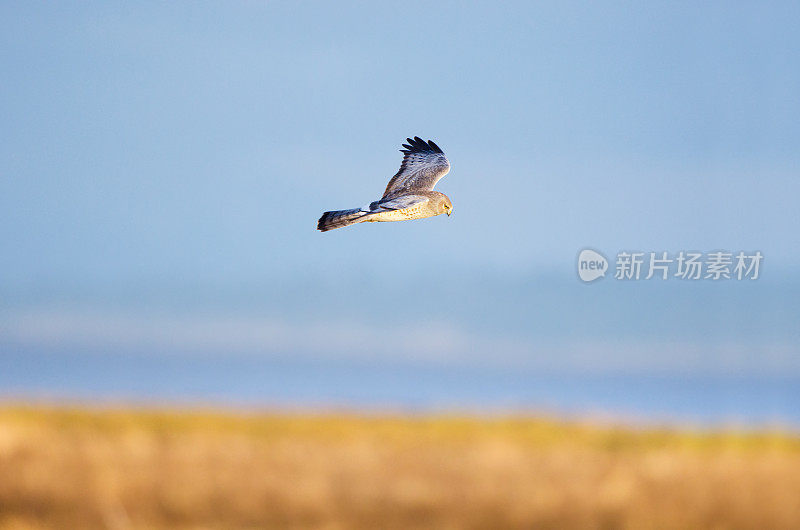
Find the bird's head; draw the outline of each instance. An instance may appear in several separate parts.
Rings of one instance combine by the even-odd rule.
[[[451,215],[453,208],[452,204],[450,200],[450,199],[445,196],[444,195],[441,205],[442,212],[447,214],[449,216]]]

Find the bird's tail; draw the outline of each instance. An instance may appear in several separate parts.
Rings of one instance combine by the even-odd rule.
[[[317,229],[323,232],[361,222],[368,213],[360,209],[354,209],[335,211],[324,212],[318,221]]]

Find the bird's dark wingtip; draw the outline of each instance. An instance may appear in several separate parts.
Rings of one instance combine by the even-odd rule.
[[[433,153],[443,153],[440,147],[431,140],[427,141],[422,140],[419,136],[416,136],[412,139],[407,137],[407,143],[401,145],[404,149],[399,150],[406,154],[422,153],[426,152]]]

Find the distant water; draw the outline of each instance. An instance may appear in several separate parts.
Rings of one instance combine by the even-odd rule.
[[[734,424],[751,426],[776,424],[800,428],[800,377],[722,377],[615,375],[558,375],[520,371],[381,364],[351,361],[333,361],[247,356],[197,356],[76,353],[3,348],[0,352],[0,399],[12,400],[27,399],[171,405],[195,404],[239,407],[386,410],[410,412],[442,411],[539,413],[577,417],[598,417],[645,423],[690,423],[702,425]]]

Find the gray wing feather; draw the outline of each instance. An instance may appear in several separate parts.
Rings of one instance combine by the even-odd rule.
[[[370,211],[374,212],[405,209],[413,206],[419,204],[429,201],[428,197],[416,195],[403,195],[386,200],[377,201],[370,204]]]
[[[408,144],[403,144],[404,149],[400,150],[405,154],[400,169],[389,182],[383,196],[385,198],[396,193],[401,190],[411,191],[416,190],[432,190],[438,181],[450,171],[450,165],[442,150],[432,141],[426,142],[418,137],[407,139]]]

